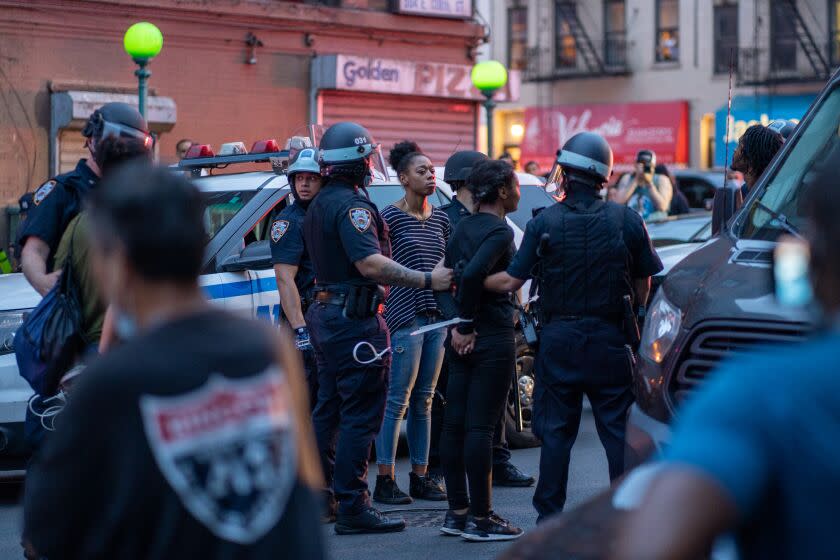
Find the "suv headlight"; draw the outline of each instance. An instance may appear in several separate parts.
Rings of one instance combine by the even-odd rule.
[[[16,310],[12,311],[0,312],[0,355],[6,355],[14,352],[14,346],[13,344],[16,331],[22,325],[24,318],[31,310]]]
[[[664,289],[660,289],[648,311],[644,327],[640,348],[640,352],[646,357],[657,363],[661,363],[672,346],[679,332],[681,321],[681,310],[669,302],[665,296]]]

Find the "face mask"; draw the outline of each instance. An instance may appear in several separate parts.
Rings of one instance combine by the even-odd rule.
[[[133,316],[120,310],[115,310],[115,314],[114,327],[117,335],[122,341],[126,341],[136,336],[138,330],[137,323]]]

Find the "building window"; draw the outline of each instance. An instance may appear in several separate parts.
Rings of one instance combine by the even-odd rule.
[[[713,17],[714,23],[714,35],[713,39],[714,51],[714,70],[716,74],[728,73],[730,68],[730,60],[735,69],[737,69],[738,29],[738,7],[737,2],[730,0],[716,0]]]
[[[797,66],[797,39],[794,8],[787,1],[773,0],[771,7],[771,37],[770,50],[771,68],[775,71],[795,71]]]
[[[577,65],[577,51],[575,38],[572,31],[576,18],[576,4],[567,0],[558,0],[555,4],[555,66],[558,68],[575,68]]]
[[[524,70],[527,64],[527,7],[516,5],[508,8],[508,65],[509,69],[518,70]]]
[[[679,17],[678,0],[656,0],[656,45],[655,60],[658,62],[675,62],[679,61]]]
[[[832,66],[840,65],[840,0],[832,0],[830,4],[830,23],[831,27],[830,32],[830,48],[831,62]]]
[[[604,57],[605,65],[613,67],[626,65],[626,13],[625,0],[605,0],[604,9]]]

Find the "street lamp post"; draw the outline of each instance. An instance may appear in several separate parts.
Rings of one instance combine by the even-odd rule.
[[[488,60],[476,64],[473,68],[471,74],[471,79],[472,83],[483,95],[486,99],[483,103],[486,112],[487,124],[487,146],[488,156],[492,158],[493,140],[493,111],[496,105],[493,98],[497,91],[506,85],[507,81],[507,72],[504,66],[500,62],[492,60]]]
[[[145,119],[146,113],[146,103],[147,81],[151,74],[147,67],[152,58],[158,55],[162,48],[163,38],[161,31],[153,24],[148,22],[140,22],[129,27],[124,36],[124,48],[138,66],[135,74],[138,79],[138,110]]]

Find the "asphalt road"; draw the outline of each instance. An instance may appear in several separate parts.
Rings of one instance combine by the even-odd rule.
[[[331,557],[336,560],[412,560],[416,559],[455,560],[494,558],[508,543],[468,543],[459,538],[442,536],[438,529],[443,517],[445,502],[416,502],[404,508],[408,526],[404,532],[385,535],[336,536],[329,525],[323,527]],[[572,454],[567,507],[573,507],[598,493],[608,485],[608,471],[605,456],[597,436],[591,414],[587,406],[581,426],[581,430]],[[21,517],[21,508],[18,502],[19,485],[0,485],[0,559],[22,558],[19,540]],[[501,515],[527,530],[534,527],[536,515],[531,503],[534,488],[494,488],[493,507]],[[513,462],[522,470],[536,476],[538,471],[539,449],[513,451]],[[407,492],[409,465],[403,458],[397,465],[398,482]],[[375,466],[370,472],[370,484],[373,489],[375,478]],[[395,509],[391,506],[382,509]]]

